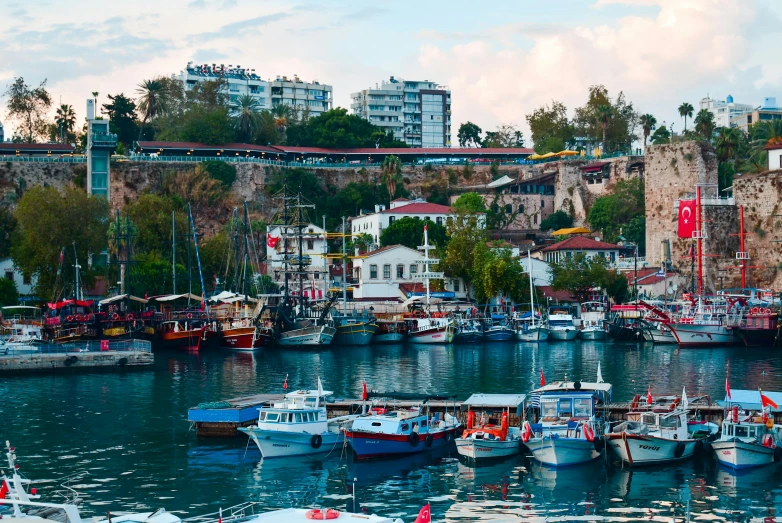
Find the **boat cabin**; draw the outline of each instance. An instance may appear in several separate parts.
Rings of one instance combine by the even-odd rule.
[[[687,410],[678,408],[670,412],[631,412],[627,414],[627,421],[640,423],[646,426],[649,432],[655,433],[661,437],[671,439],[688,439]]]
[[[361,432],[359,431],[386,434],[398,434],[402,435],[414,432],[421,434],[425,434],[429,432],[431,424],[437,423],[437,416],[430,421],[428,415],[421,413],[421,408],[414,408],[402,410],[397,410],[374,416],[358,418],[353,421],[352,431]]]
[[[300,390],[286,394],[281,402],[274,403],[269,407],[262,407],[259,411],[258,426],[267,430],[292,431],[301,430],[305,428],[321,432],[326,429],[316,429],[312,427],[303,427],[303,424],[327,424],[326,398],[334,393],[330,391]]]
[[[763,435],[767,433],[766,425],[762,423],[737,423],[726,421],[724,421],[722,425],[722,432],[721,439],[726,440],[733,438],[737,438],[747,443],[759,443]]]

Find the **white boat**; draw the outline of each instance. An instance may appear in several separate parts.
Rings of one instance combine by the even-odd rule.
[[[515,413],[524,403],[526,396],[522,394],[473,394],[461,406],[468,405],[467,422],[467,427],[459,438],[455,440],[458,454],[475,462],[515,455],[519,453],[522,445],[521,438],[521,431],[519,427],[509,427],[509,419],[512,408]],[[494,413],[502,411],[500,422],[487,416],[486,409]],[[476,424],[476,411],[484,411]]]
[[[413,343],[432,344],[451,343],[456,333],[455,324],[453,320],[449,318],[423,317],[416,317],[409,321],[413,322],[407,332],[408,337]]]
[[[667,325],[679,346],[688,347],[718,345],[732,345],[737,339],[732,328],[726,324],[727,305],[723,298],[712,297],[708,299],[701,296],[691,303],[682,313],[677,321],[668,323]]]
[[[735,470],[740,470],[758,467],[771,464],[782,459],[782,425],[774,424],[770,406],[763,408],[759,395],[758,399],[747,404],[760,409],[743,411],[736,401],[731,409],[729,400],[727,404],[728,409],[722,424],[720,439],[711,443],[719,463]],[[737,396],[758,395],[757,391],[741,391],[737,390],[732,393]],[[764,393],[770,395],[775,395],[782,399],[782,394],[776,393]]]
[[[581,304],[581,328],[579,332],[579,338],[587,340],[602,340],[606,339],[607,333],[606,328],[604,323],[606,318],[607,308],[605,303],[597,301],[589,301]]]
[[[528,265],[527,269],[530,291],[530,311],[521,313],[514,311],[514,323],[517,340],[527,342],[544,342],[548,340],[550,335],[550,331],[535,308],[535,293],[534,289],[530,250],[527,250],[527,259]]]
[[[245,433],[255,442],[264,458],[310,455],[340,450],[344,442],[343,425],[358,417],[354,415],[327,419],[326,398],[334,393],[330,391],[323,391],[320,379],[318,379],[318,390],[300,390],[285,394],[282,402],[275,403],[270,407],[261,407],[257,424],[247,427],[240,427],[239,430]]]
[[[598,369],[598,381],[593,383],[585,382],[558,382],[545,385],[531,392],[533,413],[537,409],[538,418],[536,423],[525,422],[522,429],[522,440],[536,461],[551,467],[559,467],[575,465],[589,462],[601,455],[601,438],[605,425],[604,418],[597,407],[609,404],[613,385],[603,382]]]
[[[627,414],[627,420],[614,427],[611,433],[604,435],[609,445],[622,461],[632,466],[649,465],[673,462],[687,459],[693,456],[698,441],[690,437],[688,430],[687,416],[689,412],[684,408],[674,407],[672,411],[658,412],[654,411],[644,412],[631,412]]]
[[[573,320],[573,316],[568,306],[553,306],[549,308],[548,319],[549,339],[556,341],[565,341],[575,339],[578,335],[578,331]]]
[[[336,328],[326,325],[310,325],[282,332],[278,335],[277,343],[282,346],[321,346],[330,344],[336,333]]]
[[[263,511],[258,502],[251,502],[221,510],[215,513],[186,519],[187,523],[307,523],[320,520],[335,520],[339,522],[358,523],[405,523],[401,519],[393,517],[384,517],[368,513],[360,507],[355,498],[355,491],[354,498],[348,502],[348,508],[353,504],[353,512],[349,512],[327,507],[311,508],[289,508]],[[427,519],[420,519],[420,521],[429,521],[430,504],[421,508],[421,513],[426,513]]]

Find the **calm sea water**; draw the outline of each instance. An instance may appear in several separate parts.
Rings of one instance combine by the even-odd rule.
[[[566,377],[593,381],[600,361],[604,379],[614,384],[614,400],[624,400],[651,387],[653,394],[678,393],[686,384],[688,396],[707,394],[722,399],[728,364],[733,388],[782,390],[781,352],[740,348],[686,349],[587,342],[542,345],[491,344],[460,346],[375,346],[363,348],[334,348],[311,352],[271,349],[255,355],[204,351],[200,354],[158,352],[152,371],[11,377],[0,380],[0,441],[9,440],[16,446],[22,471],[36,481],[39,492],[51,500],[65,477],[81,471],[85,474],[69,484],[80,492],[86,513],[163,507],[183,515],[197,515],[251,500],[269,508],[315,506],[344,507],[354,494],[366,510],[412,522],[423,503],[431,502],[435,522],[512,521],[571,515],[596,514],[620,520],[684,520],[689,502],[692,519],[741,521],[772,517],[782,508],[782,468],[770,467],[736,477],[720,469],[712,459],[667,467],[631,471],[601,460],[587,466],[555,471],[531,464],[524,456],[474,470],[447,453],[387,461],[358,463],[336,453],[327,459],[262,460],[256,447],[246,447],[247,438],[197,439],[186,420],[187,409],[199,403],[256,393],[281,392],[286,374],[291,388],[314,387],[318,376],[337,397],[358,397],[363,379],[374,389],[456,394],[462,399],[474,392],[527,392],[538,385],[540,368],[549,382]]]

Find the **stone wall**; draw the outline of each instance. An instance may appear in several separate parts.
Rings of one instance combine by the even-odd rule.
[[[49,163],[29,162],[10,162],[0,160],[0,201],[13,204],[21,193],[27,188],[35,186],[51,186],[59,189],[74,183],[78,183],[80,179],[86,180],[86,164]]]

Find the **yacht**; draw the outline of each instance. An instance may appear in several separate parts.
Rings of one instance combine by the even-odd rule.
[[[579,332],[574,323],[572,312],[569,306],[558,305],[549,307],[548,318],[549,339],[557,341],[573,340],[577,337]]]

